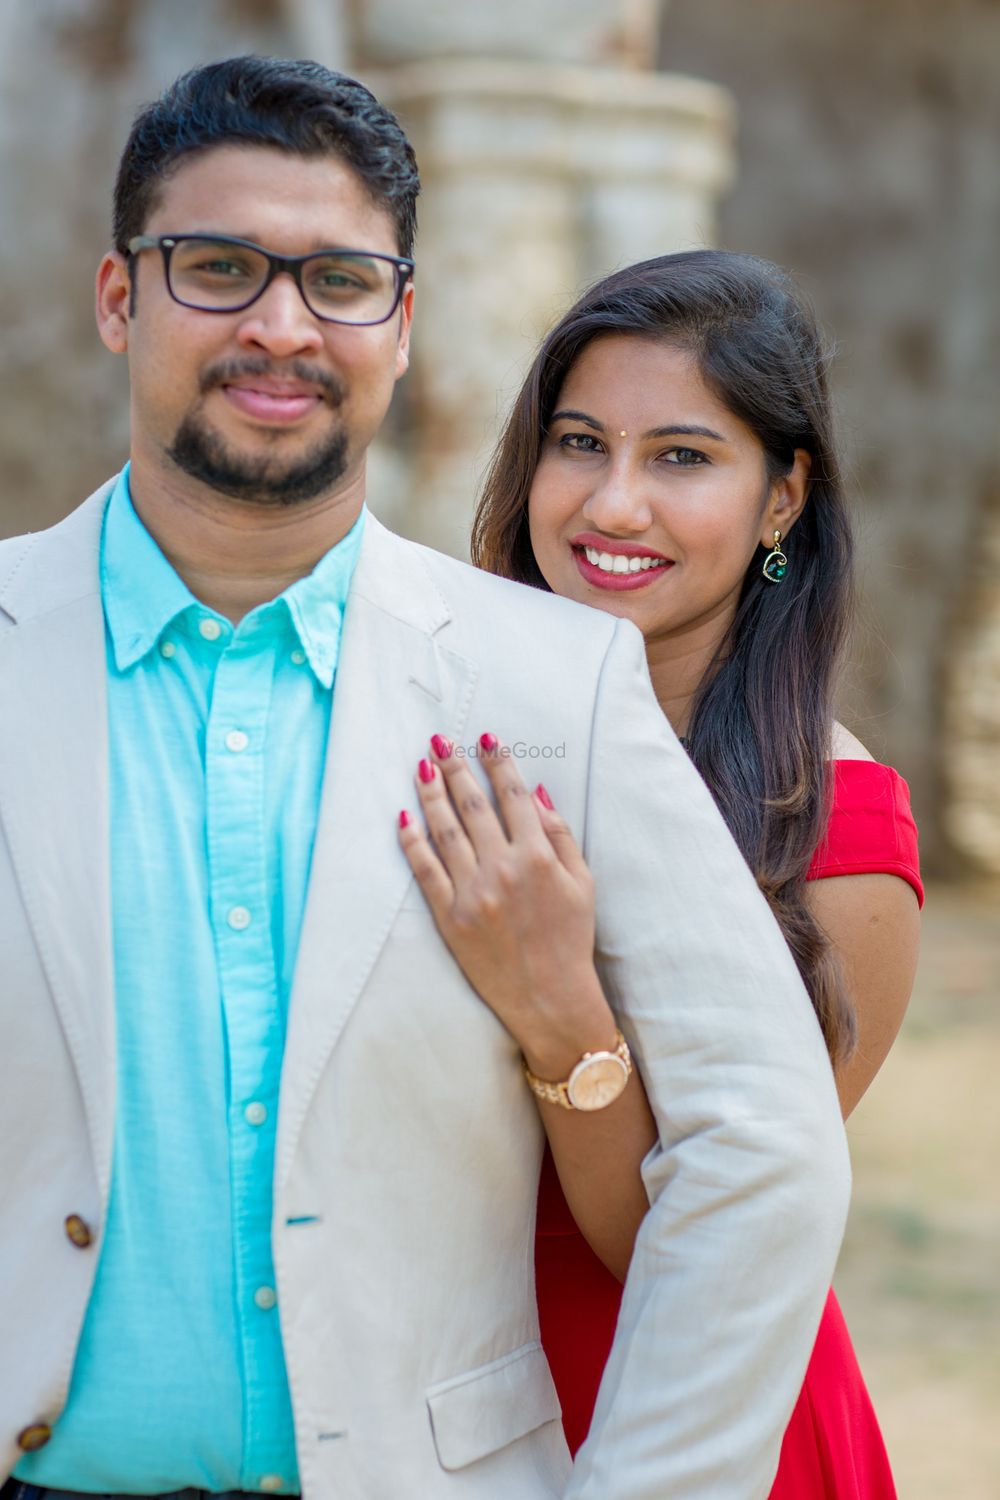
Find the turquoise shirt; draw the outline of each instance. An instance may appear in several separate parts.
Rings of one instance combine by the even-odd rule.
[[[102,543],[101,576],[108,652],[113,930],[117,1018],[118,1092],[112,1185],[105,1240],[72,1376],[68,1402],[47,1447],[19,1462],[16,1477],[50,1487],[92,1492],[161,1494],[185,1487],[295,1494],[299,1485],[270,1241],[277,1105],[286,1023],[316,827],[343,612],[363,531],[365,513],[309,576],[246,616],[237,627],[195,599],[139,520],[131,502],[126,468],[108,503]]]

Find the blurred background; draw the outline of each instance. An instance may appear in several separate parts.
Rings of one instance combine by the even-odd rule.
[[[4,0],[0,8],[0,399],[0,536],[54,522],[124,461],[128,446],[127,371],[98,342],[92,316],[92,273],[108,240],[113,170],[135,110],[188,66],[243,51],[314,57],[363,77],[399,114],[417,149],[423,176],[414,359],[372,468],[370,503],[397,530],[462,555],[477,483],[503,411],[538,338],[587,281],[635,258],[705,243],[762,254],[794,270],[839,346],[835,385],[861,540],[863,611],[844,690],[844,721],[910,781],[930,887],[921,975],[903,1037],[850,1125],[857,1191],[837,1282],[882,1422],[903,1500],[996,1500],[1000,1495],[1000,1285],[997,1280],[1000,1027],[1000,455],[995,351],[1000,347],[1000,171],[1000,3],[989,0],[504,0],[130,0]]]

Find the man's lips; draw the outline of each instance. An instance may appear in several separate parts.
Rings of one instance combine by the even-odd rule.
[[[257,420],[272,423],[295,423],[311,412],[324,401],[324,396],[317,388],[299,383],[274,381],[263,378],[250,378],[241,381],[221,384],[220,388],[225,398],[242,413]]]
[[[674,566],[673,560],[650,548],[637,544],[616,541],[590,533],[580,533],[571,540],[572,555],[581,575],[588,583],[606,590],[619,591],[632,591],[649,586]]]

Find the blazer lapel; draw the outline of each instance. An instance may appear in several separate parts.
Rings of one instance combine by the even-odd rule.
[[[114,1016],[110,902],[107,723],[104,624],[99,587],[99,538],[108,485],[59,526],[27,540],[9,576],[0,583],[0,608],[13,622],[0,635],[0,817],[35,942],[79,1078],[101,1190],[107,1193],[112,1151],[114,1099]]]
[[[397,842],[398,811],[416,805],[412,779],[434,731],[458,738],[464,729],[477,673],[476,665],[446,648],[436,637],[452,615],[422,561],[422,549],[391,534],[370,516],[345,615],[319,819],[290,1013],[282,1082],[276,1179],[279,1190],[287,1177],[312,1092],[376,960],[412,877]]]

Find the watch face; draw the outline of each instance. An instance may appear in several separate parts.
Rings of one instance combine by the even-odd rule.
[[[580,1062],[572,1073],[567,1085],[567,1094],[573,1106],[582,1111],[595,1111],[610,1105],[621,1095],[627,1083],[628,1072],[623,1060],[611,1053],[604,1053]]]

